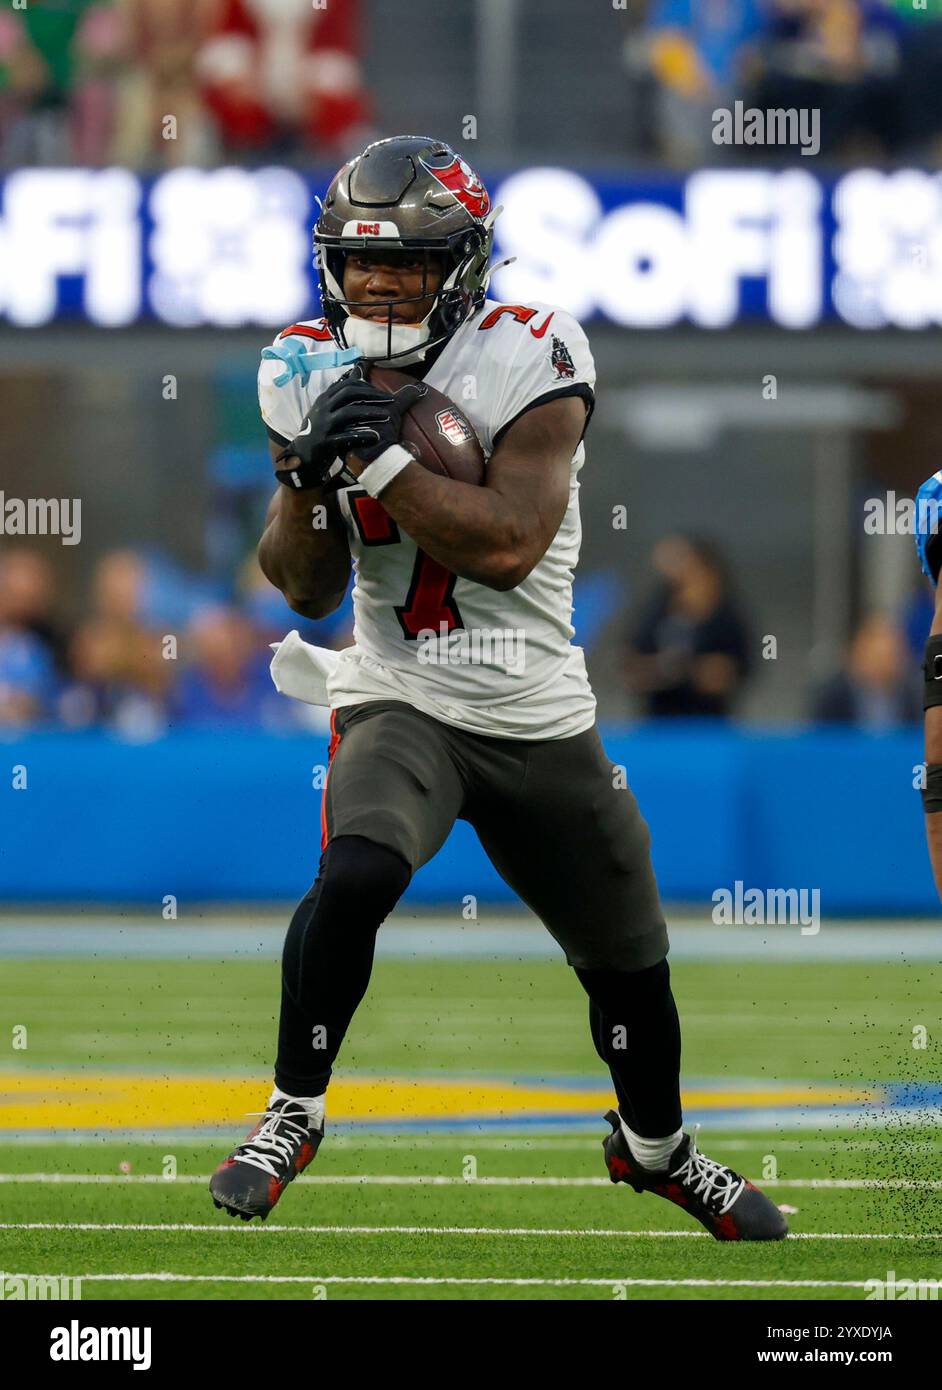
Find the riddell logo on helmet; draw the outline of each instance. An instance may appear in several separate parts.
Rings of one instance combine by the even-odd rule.
[[[367,235],[378,236],[380,233],[380,226],[379,222],[367,223],[357,223],[356,235]]]

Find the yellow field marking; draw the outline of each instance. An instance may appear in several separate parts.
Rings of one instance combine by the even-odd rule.
[[[70,1072],[12,1071],[0,1071],[0,1130],[166,1128],[177,1126],[241,1124],[246,1114],[263,1110],[269,1091],[267,1082],[239,1077]],[[393,1077],[339,1078],[331,1084],[329,1113],[331,1121],[438,1120],[445,1118],[510,1119],[536,1115],[597,1115],[613,1105],[611,1090],[604,1085],[590,1089],[503,1079],[479,1080]],[[783,1088],[734,1087],[686,1091],[685,1106],[701,1110],[736,1108],[751,1109],[879,1103],[884,1098],[880,1088],[802,1085]]]

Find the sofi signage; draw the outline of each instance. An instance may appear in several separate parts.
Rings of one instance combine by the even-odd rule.
[[[583,319],[600,318],[634,330],[688,323],[710,330],[758,320],[797,330],[831,319],[860,328],[923,328],[942,323],[942,175],[913,170],[855,170],[828,184],[805,170],[701,170],[683,178],[591,178],[566,168],[529,168],[488,182],[504,211],[496,226],[499,256],[516,258],[494,276],[492,295],[515,303],[539,298],[561,304]],[[310,263],[310,227],[315,193],[322,192],[330,173],[307,175],[277,167],[258,169],[176,170],[144,179],[126,170],[22,170],[7,176],[0,190],[0,316],[24,328],[69,318],[117,328],[148,318],[173,326],[275,326],[316,311],[316,283]]]

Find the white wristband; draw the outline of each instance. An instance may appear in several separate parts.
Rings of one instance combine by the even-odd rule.
[[[385,487],[410,463],[415,461],[414,456],[400,444],[395,444],[386,449],[377,459],[370,463],[359,475],[358,481],[372,497],[378,497]]]

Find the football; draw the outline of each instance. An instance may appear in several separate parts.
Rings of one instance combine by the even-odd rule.
[[[441,392],[429,386],[427,394],[406,413],[403,420],[402,443],[411,447],[419,462],[431,472],[473,485],[480,485],[484,482],[485,462],[483,450],[473,427],[462,410]],[[380,389],[393,392],[408,384],[414,384],[414,378],[392,369],[372,366],[368,380]]]

